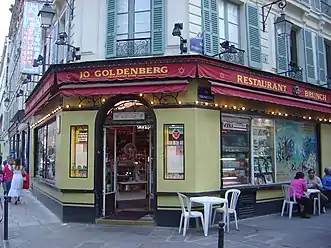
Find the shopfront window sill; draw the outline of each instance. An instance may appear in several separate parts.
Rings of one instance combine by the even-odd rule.
[[[238,189],[244,191],[254,191],[266,189],[281,189],[281,185],[288,184],[290,183],[289,182],[285,182],[281,183],[275,183],[271,184],[255,185],[250,184],[248,185],[239,185],[225,186],[219,190],[221,190],[221,192],[224,192],[228,190],[229,189]]]
[[[56,187],[55,182],[54,180],[45,179],[37,176],[33,178],[33,180],[48,187],[53,189],[57,191],[60,191],[60,188]]]

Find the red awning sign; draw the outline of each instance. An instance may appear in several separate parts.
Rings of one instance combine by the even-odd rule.
[[[259,92],[255,90],[249,89],[244,89],[234,86],[213,82],[211,82],[212,93],[215,94],[233,96],[246,99],[277,104],[285,106],[294,107],[305,109],[313,110],[326,113],[331,113],[331,106],[327,104],[320,103],[307,100],[299,99],[287,96],[277,96],[273,94],[265,92]]]
[[[295,82],[291,83],[282,80],[282,81],[273,78],[265,78],[249,74],[231,70],[209,65],[199,64],[198,69],[198,73],[200,78],[206,78],[230,83],[242,86],[247,87],[253,88],[258,91],[259,90],[279,93],[283,95],[289,95],[295,97],[300,97],[306,99],[327,103],[331,103],[331,97],[330,93],[323,91],[319,91],[309,88],[309,86],[301,86],[295,85]]]
[[[94,82],[99,82],[121,80],[127,80],[146,79],[151,78],[155,79],[166,78],[192,78],[196,76],[196,64],[159,64],[155,65],[143,65],[123,66],[119,67],[99,68],[94,68],[83,70],[77,70],[66,72],[65,71],[57,73],[57,84],[71,83]]]

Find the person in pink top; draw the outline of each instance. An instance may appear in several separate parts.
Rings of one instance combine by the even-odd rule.
[[[6,190],[5,194],[9,195],[7,194],[9,193],[11,186],[11,184],[13,176],[13,160],[9,160],[8,163],[4,163],[4,167],[3,170],[5,186]],[[9,202],[11,202],[11,198],[10,197],[8,198]]]
[[[299,205],[303,206],[303,211],[301,211],[301,207],[298,208],[300,213],[301,218],[310,218],[308,215],[311,203],[309,198],[305,196],[305,192],[307,191],[307,184],[305,179],[304,178],[304,173],[302,172],[297,172],[294,178],[295,179],[292,179],[290,184],[291,188],[290,194],[293,199],[295,194],[296,201],[300,204]]]

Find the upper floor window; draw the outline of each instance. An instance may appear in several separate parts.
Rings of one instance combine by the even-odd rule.
[[[236,47],[240,47],[240,40],[239,35],[240,29],[239,22],[240,16],[239,5],[236,4],[231,2],[221,0],[220,2],[219,0],[219,31],[221,43],[225,41],[226,40]]]
[[[118,0],[117,5],[117,56],[134,56],[145,55],[150,53],[151,24],[151,0]]]
[[[325,49],[326,65],[326,69],[327,83],[327,87],[330,88],[331,88],[331,42],[329,41],[325,41]]]
[[[295,29],[292,29],[290,35],[290,42],[289,40],[290,46],[290,61],[294,63],[298,64],[298,54],[297,37],[297,33]]]

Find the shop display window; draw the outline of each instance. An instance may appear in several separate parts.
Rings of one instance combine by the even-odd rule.
[[[88,126],[86,125],[82,125],[78,126],[71,126],[70,129],[70,168],[69,177],[72,178],[87,178],[88,176]]]
[[[56,122],[52,122],[36,130],[36,143],[35,172],[35,176],[42,178],[50,182],[54,182],[55,178],[55,169],[56,147]]]
[[[276,182],[281,183],[290,181],[294,176],[297,171],[301,171],[305,173],[310,169],[314,169],[318,174],[318,157],[317,153],[318,149],[317,142],[317,136],[316,125],[312,124],[295,122],[292,121],[276,120],[275,124],[276,154]]]
[[[257,185],[266,184],[270,184],[275,182],[274,155],[274,121],[269,119],[257,118],[252,119],[252,128],[253,150],[252,152],[253,156],[252,163],[253,161],[254,179],[254,184]]]
[[[185,142],[184,135],[184,124],[165,124],[164,127],[164,180],[185,180],[185,163],[184,154],[185,156],[184,147]]]
[[[223,186],[241,185],[250,183],[250,149],[250,119],[241,117],[224,116],[223,114],[222,118],[221,151],[221,165],[222,171],[221,173],[222,177],[221,179]]]

